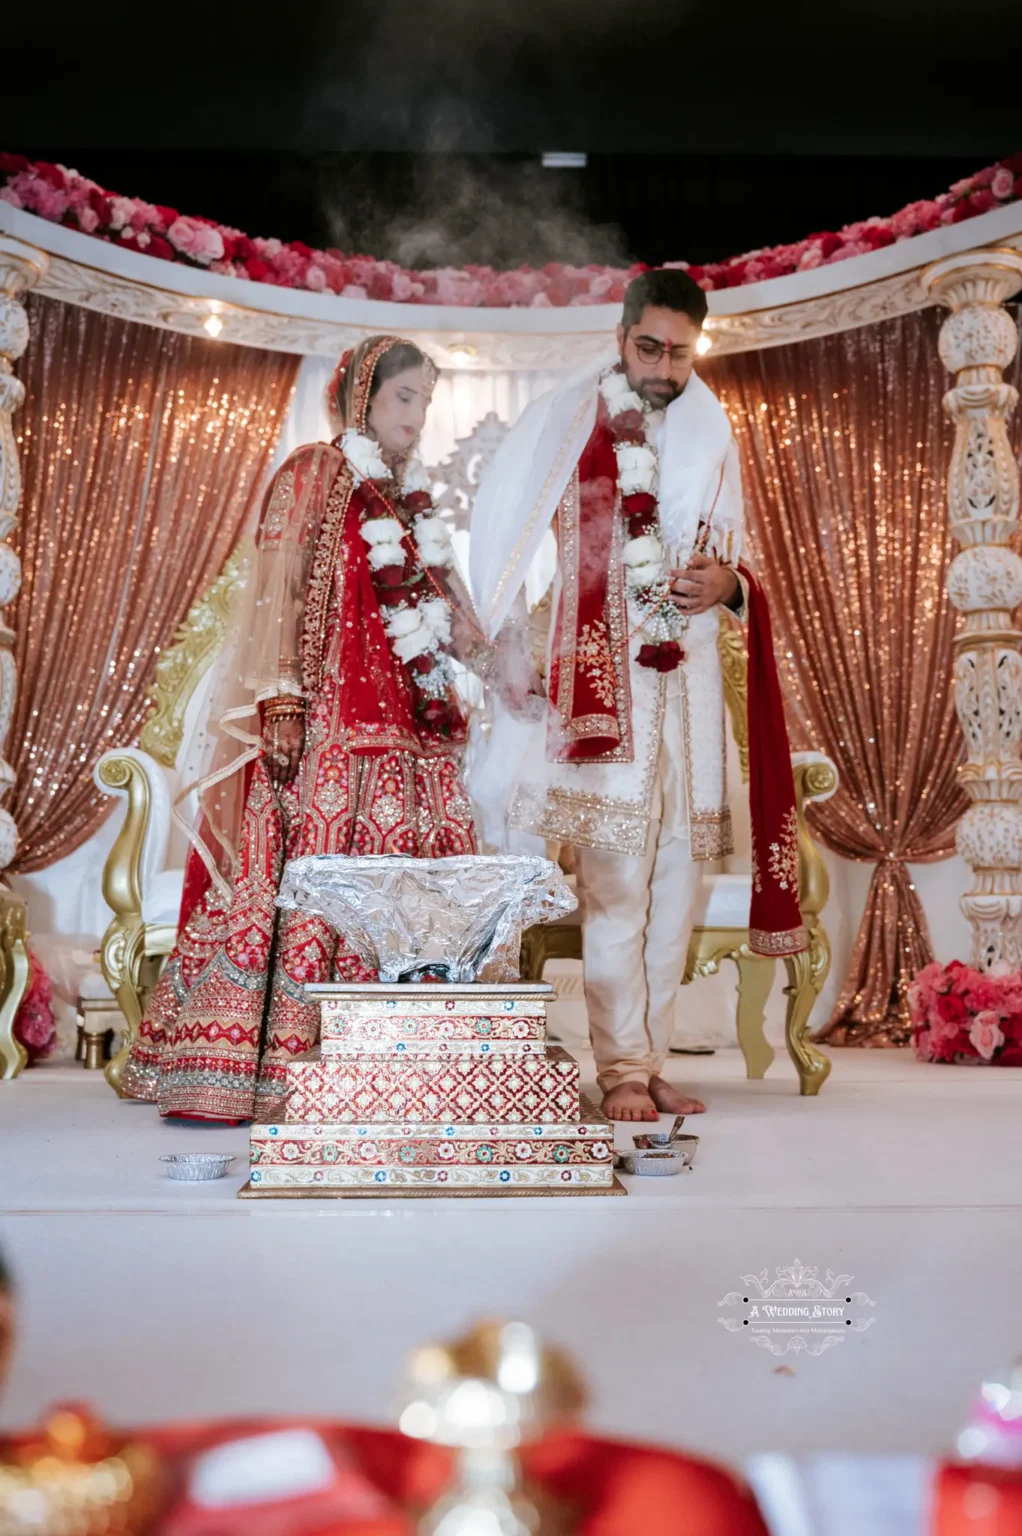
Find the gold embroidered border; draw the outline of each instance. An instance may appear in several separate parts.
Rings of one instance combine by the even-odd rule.
[[[354,488],[353,476],[346,459],[343,459],[328,497],[323,522],[313,556],[307,592],[301,642],[303,684],[307,697],[316,694],[320,689],[327,617],[334,574],[337,564],[347,511]]]
[[[753,953],[767,957],[788,955],[804,952],[808,947],[808,936],[803,925],[795,929],[777,932],[771,932],[755,929],[749,930],[749,946]]]
[[[690,851],[693,860],[709,860],[727,857],[734,850],[731,815],[728,807],[717,813],[690,814]]]
[[[550,788],[531,793],[527,786],[520,786],[513,799],[509,813],[509,824],[539,836],[579,846],[638,856],[645,851],[649,821],[648,808],[601,796]]]

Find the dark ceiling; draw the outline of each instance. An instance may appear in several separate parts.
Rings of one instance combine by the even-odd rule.
[[[994,0],[836,0],[829,5],[641,0],[306,0],[285,7],[182,3],[146,8],[134,0],[110,0],[102,7],[12,6],[2,25],[8,69],[0,106],[3,146],[72,163],[109,187],[206,214],[245,229],[424,261],[718,257],[897,208],[1022,145],[1018,5]],[[585,150],[591,159],[585,172],[540,172],[536,158],[543,149]]]

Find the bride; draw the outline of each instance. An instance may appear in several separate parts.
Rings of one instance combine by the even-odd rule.
[[[153,993],[122,1080],[127,1096],[157,1102],[163,1116],[209,1120],[272,1120],[282,1114],[286,1064],[318,1041],[318,1010],[302,994],[308,981],[376,979],[336,933],[317,917],[274,908],[285,861],[312,854],[445,856],[475,852],[471,811],[458,766],[467,728],[454,688],[451,636],[469,633],[468,602],[454,573],[448,527],[432,514],[429,480],[414,454],[437,375],[432,364],[413,343],[378,335],[343,357],[329,389],[339,434],[332,443],[301,447],[283,464],[268,490],[257,539],[258,557],[229,640],[210,720],[216,742],[210,771],[199,786],[201,814],[187,868],[178,942]]]

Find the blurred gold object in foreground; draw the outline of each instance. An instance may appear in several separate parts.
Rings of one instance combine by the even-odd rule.
[[[426,1345],[411,1356],[399,1424],[405,1434],[459,1450],[456,1484],[425,1516],[419,1527],[420,1536],[553,1536],[553,1525],[523,1488],[516,1448],[574,1420],[584,1408],[585,1393],[572,1364],[560,1351],[544,1348],[530,1326],[517,1322],[485,1322],[451,1345]]]
[[[39,1430],[8,1445],[0,1462],[0,1536],[110,1536],[138,1536],[148,1528],[158,1506],[161,1483],[160,1464],[153,1450],[141,1443],[118,1443],[85,1407],[65,1406],[54,1409]]]

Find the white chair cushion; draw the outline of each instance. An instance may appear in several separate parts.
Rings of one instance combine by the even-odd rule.
[[[176,926],[179,918],[184,879],[184,869],[168,869],[156,874],[143,898],[142,910],[143,920],[146,924]]]
[[[696,926],[747,929],[749,924],[750,904],[752,891],[751,874],[716,874],[704,877],[701,905],[696,917]]]

